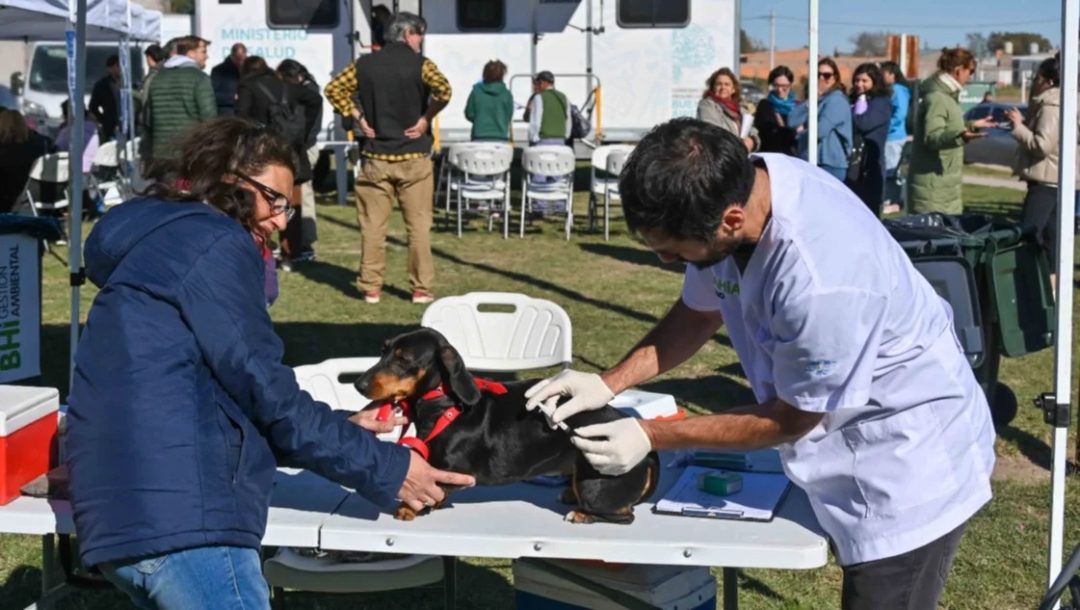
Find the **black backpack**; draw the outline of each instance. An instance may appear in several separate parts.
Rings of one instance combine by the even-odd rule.
[[[571,128],[570,139],[581,139],[587,136],[591,129],[591,124],[589,120],[584,117],[579,108],[575,105],[571,105]]]
[[[307,138],[307,134],[304,115],[302,110],[294,108],[289,104],[287,87],[283,87],[281,100],[276,99],[264,83],[256,83],[256,87],[269,99],[269,120],[267,126],[282,136],[294,148],[298,150],[303,149]]]
[[[848,166],[846,176],[846,180],[850,185],[858,182],[861,176],[865,158],[865,141],[862,135],[853,129],[852,132],[853,140],[850,144],[850,148],[848,154]]]

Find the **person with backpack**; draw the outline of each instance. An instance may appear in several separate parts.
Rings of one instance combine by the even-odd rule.
[[[849,161],[847,184],[875,215],[880,217],[882,213],[882,199],[884,191],[885,163],[885,145],[892,115],[891,92],[884,82],[880,69],[874,63],[865,63],[858,66],[853,74],[851,95],[853,124],[853,153]]]
[[[475,84],[467,100],[465,111],[466,119],[472,123],[471,141],[491,141],[504,142],[510,140],[510,125],[513,117],[514,107],[513,97],[503,81],[507,71],[507,66],[499,60],[491,60],[483,67],[482,82]]]
[[[707,86],[697,107],[697,119],[717,126],[731,133],[743,141],[750,153],[759,149],[760,142],[756,129],[752,127],[748,137],[741,137],[743,118],[738,77],[727,67],[716,70],[707,80]]]
[[[319,98],[320,102],[313,118],[305,109],[305,124],[310,125],[305,142],[305,154],[308,162],[313,169],[319,158],[318,136],[323,124],[323,114],[321,88],[304,65],[292,59],[285,59],[278,65],[277,74],[279,78],[290,86],[304,88]],[[301,246],[298,253],[293,256],[288,267],[293,263],[315,260],[313,245],[317,239],[315,196],[312,179],[301,184],[301,210],[298,220],[301,226]],[[298,97],[305,94],[296,91]]]
[[[261,56],[249,56],[244,61],[237,90],[236,116],[254,121],[266,126],[283,137],[293,149],[298,158],[297,169],[294,178],[294,192],[290,194],[291,201],[299,202],[300,186],[312,178],[311,165],[306,154],[308,137],[322,103],[321,97],[308,89],[282,82]],[[283,233],[281,243],[282,259],[281,270],[291,271],[291,259],[300,253],[302,224],[298,216],[294,216]]]
[[[552,72],[545,70],[538,73],[534,79],[534,94],[527,104],[525,117],[529,124],[529,143],[533,146],[553,145],[564,146],[571,137],[572,131],[571,106],[565,94],[555,89],[555,78]]]
[[[818,154],[817,165],[841,181],[845,181],[849,166],[849,158],[853,149],[852,120],[851,110],[837,65],[833,59],[827,57],[819,61],[817,67],[818,88],[819,92],[817,146]],[[807,127],[809,116],[809,104],[805,103],[795,106],[789,115],[789,126],[795,129],[797,134],[798,156],[803,159],[808,159],[808,151],[809,145]]]
[[[899,211],[902,196],[897,173],[904,147],[909,135],[907,124],[912,95],[910,87],[899,65],[893,61],[881,62],[880,69],[885,85],[891,88],[891,120],[885,144],[885,167],[886,173],[883,208],[884,213]]]
[[[147,101],[142,113],[143,137],[150,141],[149,156],[143,159],[149,177],[155,177],[157,173],[154,162],[166,163],[177,155],[175,143],[186,130],[217,115],[217,109],[210,77],[203,72],[207,61],[209,41],[196,36],[185,36],[170,41],[175,52],[162,65],[147,93]]]
[[[913,134],[913,143],[908,182],[909,205],[915,213],[938,212],[948,214],[959,214],[963,212],[962,195],[963,149],[966,142],[985,136],[985,132],[977,131],[994,125],[991,117],[965,123],[958,98],[964,86],[972,77],[976,68],[976,60],[970,51],[960,48],[945,48],[938,61],[938,73],[924,81],[919,88],[920,99]]]

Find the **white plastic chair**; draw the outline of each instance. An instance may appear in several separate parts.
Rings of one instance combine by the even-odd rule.
[[[445,195],[445,208],[448,214],[451,209],[451,201],[452,193],[458,190],[464,178],[457,165],[460,154],[467,149],[502,144],[498,142],[463,142],[450,145],[446,149],[439,170],[435,192],[436,199]]]
[[[274,607],[283,608],[284,588],[327,593],[355,593],[376,592],[425,587],[444,581],[447,599],[453,599],[455,558],[413,554],[403,554],[390,559],[368,562],[341,562],[335,557],[307,557],[292,549],[283,548],[263,563],[264,575],[274,592]],[[310,393],[315,399],[326,403],[335,409],[358,411],[371,402],[356,390],[351,381],[343,381],[343,377],[356,375],[365,371],[379,361],[377,357],[330,359],[317,364],[298,366],[293,369],[300,387]],[[400,435],[400,428],[378,436],[381,440],[395,442]]]
[[[623,144],[598,146],[592,153],[590,168],[590,201],[591,209],[595,209],[598,197],[603,197],[605,209],[604,220],[604,230],[605,240],[609,240],[609,199],[619,200],[618,187],[618,174],[621,170],[626,158],[633,149],[633,145]],[[613,172],[609,168],[609,161],[612,157],[621,158],[617,166],[617,171]]]
[[[616,151],[607,156],[607,173],[612,176],[616,176],[614,185],[606,189],[604,196],[604,237],[605,241],[609,240],[610,224],[610,202],[612,199],[617,200],[622,200],[618,190],[618,177],[621,173],[630,153],[622,151]]]
[[[97,149],[92,164],[91,172],[86,181],[87,189],[93,195],[101,197],[107,207],[111,207],[123,202],[124,198],[121,189],[123,185],[123,178],[120,163],[118,143],[114,140],[101,145]],[[99,176],[106,173],[111,174],[112,178],[103,180]]]
[[[573,178],[576,162],[573,150],[567,146],[534,146],[525,149],[522,158],[522,198],[520,236],[524,237],[525,221],[533,200],[558,202],[566,201],[566,220],[565,229],[566,239],[570,238],[573,222]],[[533,175],[542,175],[556,178],[554,182],[538,182],[533,179]]]
[[[420,325],[440,331],[460,353],[467,368],[474,371],[491,372],[514,372],[547,368],[555,366],[568,367],[572,360],[572,337],[571,322],[565,310],[556,303],[515,293],[475,292],[463,295],[439,298],[426,309]]]
[[[510,209],[510,171],[513,158],[513,149],[509,144],[493,143],[479,143],[459,150],[454,157],[453,166],[460,170],[464,176],[457,184],[457,228],[458,238],[462,236],[463,213],[470,201],[501,201],[501,211],[503,218],[504,238],[508,237]],[[492,230],[495,207],[489,204],[488,211],[488,231]],[[456,184],[451,181],[451,188]]]
[[[36,160],[31,168],[29,179],[25,192],[31,206],[32,213],[36,216],[39,211],[54,211],[63,209],[68,207],[68,201],[65,197],[52,202],[36,201],[28,187],[35,182],[42,186],[52,184],[63,190],[67,187],[70,177],[69,161],[67,152],[59,152],[40,157]]]

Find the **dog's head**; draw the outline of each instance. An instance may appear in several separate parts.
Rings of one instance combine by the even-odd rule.
[[[458,353],[446,340],[442,334],[432,329],[422,328],[396,336],[386,342],[379,362],[363,374],[355,383],[356,390],[375,403],[387,401],[394,402],[405,400],[413,401],[425,393],[442,385],[447,393],[453,396],[461,407],[473,406],[481,400],[481,394]]]

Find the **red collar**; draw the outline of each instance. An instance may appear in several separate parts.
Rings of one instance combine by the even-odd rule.
[[[417,437],[406,437],[404,432],[408,429],[408,424],[413,422],[412,405],[407,399],[395,404],[401,405],[403,414],[408,421],[402,428],[401,437],[398,444],[408,447],[418,453],[426,462],[429,458],[430,452],[428,444],[448,427],[462,412],[461,408],[457,405],[452,405],[444,411],[429,434],[422,440]],[[507,389],[503,384],[495,381],[478,378],[473,379],[480,391],[498,395],[507,394]],[[388,401],[380,405],[376,421],[388,421],[392,414],[395,403]],[[426,401],[435,400],[448,395],[443,384],[421,396],[419,400]]]

